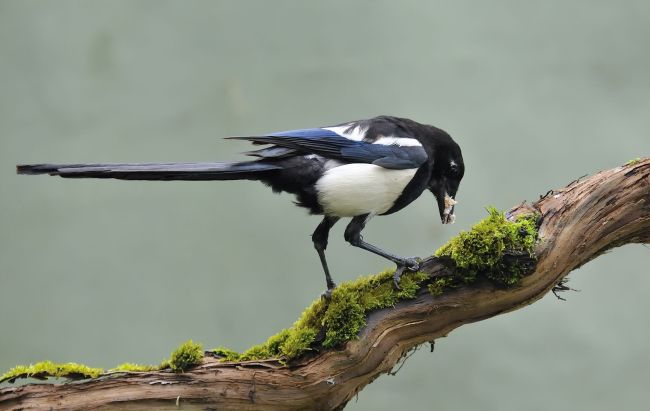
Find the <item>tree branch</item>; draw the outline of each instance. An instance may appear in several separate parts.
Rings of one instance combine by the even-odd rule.
[[[70,410],[103,409],[177,409],[177,404],[183,404],[183,409],[276,410],[292,410],[305,409],[328,410],[342,409],[353,396],[381,374],[390,372],[409,351],[419,345],[445,335],[461,325],[486,319],[531,304],[553,289],[568,273],[612,248],[629,243],[650,243],[650,157],[614,169],[601,172],[548,193],[533,204],[522,204],[510,210],[509,216],[534,211],[541,213],[539,240],[534,251],[538,259],[535,269],[514,287],[504,288],[484,280],[446,291],[442,295],[434,297],[424,288],[415,299],[398,303],[395,307],[371,312],[357,340],[350,341],[338,350],[327,350],[286,365],[275,360],[226,363],[206,357],[200,366],[181,374],[164,371],[133,373],[119,373],[81,382],[61,384],[36,384],[0,389],[0,408]],[[434,277],[448,271],[448,267],[435,257],[424,262],[423,271]]]

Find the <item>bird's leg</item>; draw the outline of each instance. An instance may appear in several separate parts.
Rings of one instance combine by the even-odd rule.
[[[331,277],[325,255],[325,249],[327,248],[329,232],[332,227],[339,219],[339,217],[325,216],[312,235],[314,246],[319,256],[326,278],[327,290],[323,293],[323,297],[328,298],[331,296],[332,291],[336,286]]]
[[[408,258],[400,257],[385,251],[375,246],[364,241],[361,232],[369,218],[369,214],[365,214],[353,218],[346,228],[344,234],[346,242],[347,241],[352,245],[366,250],[381,256],[396,263],[397,267],[394,276],[394,284],[399,290],[399,283],[402,273],[406,270],[415,271],[419,269],[419,261],[415,258]]]

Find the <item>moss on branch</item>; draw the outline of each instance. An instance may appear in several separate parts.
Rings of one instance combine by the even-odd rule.
[[[211,353],[225,361],[240,361],[261,360],[275,358],[283,362],[292,360],[307,352],[336,347],[357,337],[359,332],[366,322],[367,315],[370,311],[394,306],[398,301],[414,298],[423,283],[430,277],[423,273],[407,273],[402,276],[400,291],[393,287],[393,270],[388,270],[379,274],[366,276],[353,281],[343,283],[334,290],[329,301],[319,299],[313,302],[293,325],[272,336],[264,343],[252,347],[240,354],[232,350],[222,347],[215,348]]]
[[[256,345],[241,353],[224,347],[218,347],[209,351],[210,355],[228,362],[275,359],[285,363],[298,358],[306,353],[337,347],[358,337],[360,331],[365,325],[368,314],[374,310],[394,307],[398,302],[415,298],[424,286],[434,297],[443,294],[446,290],[474,282],[477,278],[484,277],[502,286],[512,286],[534,268],[535,258],[533,251],[537,240],[539,215],[522,215],[510,218],[493,208],[488,208],[488,216],[469,230],[461,233],[433,254],[452,268],[449,274],[432,278],[427,274],[419,272],[407,272],[401,277],[400,290],[393,286],[393,270],[387,270],[378,274],[361,277],[354,281],[342,283],[332,293],[330,301],[319,299],[313,302],[293,325],[272,336],[264,343]],[[0,377],[0,381],[13,381],[18,378],[94,378],[104,374],[104,370],[74,363],[58,364],[47,361],[28,366],[17,366]],[[184,372],[202,362],[204,355],[202,346],[190,340],[177,347],[169,358],[157,366],[124,363],[109,372],[147,372],[168,369],[175,372]]]
[[[175,372],[182,372],[200,363],[204,356],[202,345],[189,340],[181,345],[173,351],[169,359],[163,361],[158,365],[143,365],[131,363],[124,363],[106,371],[101,368],[96,368],[77,363],[56,363],[49,361],[44,361],[29,365],[18,365],[0,376],[0,382],[13,382],[17,379],[30,378],[43,380],[49,378],[65,378],[75,380],[96,378],[107,373],[128,372],[149,372],[170,369]]]
[[[123,363],[109,370],[109,372],[146,372],[157,371],[161,369],[160,365],[145,365],[132,363]]]
[[[503,213],[491,207],[487,209],[489,216],[475,225],[468,231],[462,232],[436,251],[434,255],[439,258],[450,260],[456,269],[456,273],[466,283],[472,282],[479,276],[483,276],[499,284],[511,286],[516,284],[521,278],[533,268],[535,262],[534,249],[538,235],[539,215],[533,214],[520,215],[509,219]]]
[[[13,382],[17,379],[22,378],[31,378],[43,380],[49,377],[74,379],[75,380],[80,379],[95,378],[104,373],[104,369],[89,367],[85,365],[76,363],[56,363],[49,361],[42,361],[28,366],[22,365],[17,366],[11,369],[0,377],[0,382],[5,381]]]

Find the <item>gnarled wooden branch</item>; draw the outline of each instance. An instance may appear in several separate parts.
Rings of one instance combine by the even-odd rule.
[[[551,191],[533,205],[521,204],[509,212],[513,214],[534,210],[541,213],[540,241],[536,248],[538,263],[534,271],[513,288],[499,288],[486,281],[449,291],[438,297],[433,297],[424,289],[416,299],[399,303],[395,308],[372,311],[358,340],[347,343],[341,350],[329,350],[289,366],[273,361],[223,363],[207,357],[201,365],[187,373],[154,372],[111,375],[89,381],[57,385],[37,384],[0,389],[0,409],[34,409],[73,410],[106,409],[144,409],[175,410],[180,402],[184,409],[217,410],[296,410],[300,409],[329,410],[342,409],[354,395],[381,374],[389,372],[411,348],[445,335],[461,325],[481,320],[531,304],[549,291],[571,271],[610,249],[628,243],[650,243],[650,157],[572,183],[560,190]],[[434,276],[446,268],[433,258],[424,263],[424,271]]]

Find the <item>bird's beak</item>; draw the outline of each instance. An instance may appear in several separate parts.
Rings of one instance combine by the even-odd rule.
[[[439,212],[442,224],[453,224],[455,220],[454,210],[456,202],[453,196],[450,196],[449,193],[444,190],[437,191],[432,191],[437,201]]]
[[[456,202],[454,198],[447,193],[445,193],[444,202],[444,208],[443,213],[441,217],[443,224],[453,224],[455,220],[454,210]]]
[[[453,224],[455,221],[455,217],[454,210],[456,202],[453,198],[454,197],[445,197],[447,198],[452,202],[453,202],[450,209],[446,208],[444,214],[443,212],[442,223],[445,224]]]

